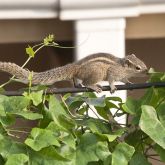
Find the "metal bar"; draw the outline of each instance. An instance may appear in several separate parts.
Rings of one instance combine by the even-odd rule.
[[[128,90],[143,89],[152,87],[159,88],[165,87],[165,82],[154,82],[150,83],[146,83],[130,84],[120,85],[116,85],[117,90]],[[68,88],[49,88],[46,93],[47,94],[60,94],[71,93],[88,92],[92,92],[94,91],[85,87],[73,88],[75,87],[70,87]],[[8,96],[20,96],[22,95],[24,91],[5,91],[2,93],[1,94]],[[108,86],[103,86],[102,89],[104,91],[110,91],[110,87]]]

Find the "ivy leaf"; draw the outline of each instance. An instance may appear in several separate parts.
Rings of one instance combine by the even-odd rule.
[[[0,122],[3,126],[7,127],[5,126],[10,126],[15,123],[15,116],[11,115],[12,114],[8,114],[5,116],[0,116]]]
[[[0,154],[0,164],[3,165],[5,164],[5,162],[2,156]]]
[[[153,140],[163,148],[165,149],[165,128],[162,124],[158,119],[156,112],[156,111],[152,106],[144,105],[142,107],[142,114],[140,119],[140,123],[139,125],[142,130]]]
[[[5,164],[6,165],[14,165],[12,164],[17,165],[24,165],[28,160],[28,156],[24,154],[13,154],[9,156]]]
[[[60,115],[67,115],[66,111],[65,110],[57,99],[52,95],[51,94],[49,101],[49,110],[52,114],[52,117],[55,118],[59,118]]]
[[[103,122],[98,119],[92,118],[89,119],[85,121],[85,125],[89,128],[90,128],[90,130],[94,133],[99,133],[104,134],[102,133],[109,134],[112,132],[111,129],[110,124],[108,123]]]
[[[26,154],[27,152],[27,146],[24,145],[24,144],[17,142],[16,142],[12,140],[6,136],[4,136],[4,138],[0,140],[0,147],[1,145],[0,149],[0,153],[5,160],[9,157],[11,156],[9,155],[18,154]]]
[[[106,100],[116,101],[122,103],[122,99],[119,97],[106,97]]]
[[[97,135],[102,139],[104,140],[108,140],[110,142],[114,141],[117,137],[119,137],[124,133],[124,129],[123,129],[119,131],[119,130],[115,132],[112,133],[111,129],[110,124],[104,123],[98,119],[94,119],[90,118],[92,119],[88,119],[85,124],[88,128],[90,128],[91,131]]]
[[[122,105],[123,110],[128,113],[134,115],[135,114],[139,114],[140,113],[140,109],[138,108],[140,108],[140,104],[141,106],[140,102],[131,98],[127,98],[126,102]],[[137,110],[139,109],[139,111]]]
[[[61,127],[60,127],[54,122],[50,122],[47,128],[45,129],[53,131],[55,135],[59,137],[60,136],[59,140],[63,143],[64,143],[70,147],[74,149],[76,148],[76,142],[72,134],[70,134],[70,132],[62,130]]]
[[[40,151],[36,152],[30,150],[29,152],[30,160],[31,164],[34,165],[72,165],[68,159],[59,154],[60,153],[56,151],[55,147],[51,146],[50,147],[44,148]],[[73,165],[75,165],[74,163]]]
[[[6,116],[6,114],[4,106],[1,104],[0,105],[0,116]]]
[[[124,143],[119,143],[115,148],[114,152],[112,154],[112,165],[127,165],[128,163],[131,159],[131,158],[135,151],[134,147],[131,146],[126,143],[122,142]]]
[[[162,125],[165,127],[165,103],[160,104],[157,108],[156,108],[159,119]]]
[[[79,164],[83,165],[87,165],[89,161],[90,162],[98,161],[99,159],[104,160],[110,155],[107,142],[102,142],[104,141],[99,140],[98,136],[91,133],[87,133],[83,134],[80,140],[80,142],[77,148],[76,155],[76,160],[75,165]]]
[[[32,120],[42,119],[43,118],[43,114],[42,116],[41,114],[28,111],[24,111],[20,112],[17,112],[12,114],[16,114],[16,115],[24,117],[25,119]]]
[[[13,97],[9,97],[8,100],[7,99],[4,103],[5,110],[7,113],[11,113],[12,114],[14,112],[18,112],[22,111],[27,108],[27,107],[29,104],[29,99],[26,98],[22,96],[11,96]]]
[[[164,79],[163,78],[165,74],[165,73],[160,72],[156,72],[153,68],[150,68],[149,71],[150,76],[150,80],[148,81],[153,82],[159,82],[162,80],[160,79]]]
[[[61,141],[66,144],[70,147],[74,149],[76,149],[76,143],[74,138],[70,133],[69,135],[62,137],[61,136]]]
[[[31,92],[30,94],[26,92],[23,93],[23,94],[25,97],[26,98],[30,100],[32,100],[32,101],[35,106],[39,105],[42,101],[43,97],[43,90],[39,90],[41,91]]]
[[[96,110],[99,115],[103,118],[107,120],[109,120],[109,116],[112,116],[111,112],[109,111],[109,107],[107,106],[103,107],[95,107]]]
[[[31,92],[30,94],[31,100],[32,100],[34,105],[36,106],[40,104],[42,101],[43,96],[42,98],[43,94],[43,90],[41,90],[36,92]]]
[[[79,96],[73,97],[71,96],[66,99],[66,103],[69,107],[70,109],[74,109],[78,108],[85,102],[83,98],[82,97],[78,95]]]
[[[61,125],[62,126],[68,130],[69,130],[75,127],[76,124],[75,121],[66,115],[61,114],[61,116],[60,114],[58,120]]]
[[[158,89],[156,89],[152,87],[153,88],[149,88],[145,94],[140,100],[142,105],[150,105],[154,107],[156,107],[159,102],[159,101],[161,98],[160,94],[159,96],[160,92],[159,94]],[[164,97],[164,94],[163,95]]]
[[[63,129],[68,130],[68,131],[73,128],[76,124],[74,120],[73,120],[62,106],[58,100],[53,96],[50,96],[49,103],[49,111],[51,115],[54,122]]]
[[[139,128],[139,130],[135,130],[129,133],[125,138],[125,142],[130,145],[135,147],[137,152],[138,151],[140,150],[141,151],[144,149],[142,147],[138,145],[141,140],[141,139],[144,135],[144,131],[143,133]]]
[[[37,128],[33,128],[31,132],[31,137],[30,137],[25,140],[25,144],[26,144],[34,150],[37,151],[41,150],[43,148],[47,147],[51,145],[60,146],[59,142],[58,142],[57,138],[53,132],[49,130]]]
[[[120,129],[115,132],[114,132],[110,134],[104,134],[97,133],[95,134],[99,135],[102,139],[107,140],[110,142],[114,141],[117,137],[121,137],[122,135],[125,131],[124,127],[123,129]]]
[[[105,105],[105,96],[101,96],[103,97],[93,98],[84,98],[84,100],[87,104],[99,107],[104,107]]]
[[[30,46],[29,45],[26,49],[26,54],[30,55],[28,56],[34,58],[35,54],[35,53],[32,47]]]

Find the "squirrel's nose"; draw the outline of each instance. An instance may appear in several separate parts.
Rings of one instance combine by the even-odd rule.
[[[146,73],[148,76],[149,74],[149,70],[147,69],[143,72]]]

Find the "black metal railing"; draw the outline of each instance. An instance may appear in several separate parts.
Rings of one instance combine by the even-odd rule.
[[[165,82],[154,82],[150,83],[146,83],[130,84],[120,85],[116,85],[117,90],[128,90],[143,89],[153,87],[158,88],[165,87]],[[65,88],[51,88],[49,89],[44,93],[49,94],[57,94],[72,93],[87,92],[91,92],[94,90],[84,87],[77,87],[79,88],[72,87],[69,87]],[[1,94],[8,96],[18,96],[22,95],[24,91],[5,91],[2,93]],[[104,91],[110,91],[110,87],[108,86],[103,86],[102,89]]]

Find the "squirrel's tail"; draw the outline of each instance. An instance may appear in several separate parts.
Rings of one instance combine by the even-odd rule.
[[[29,72],[26,70],[22,68],[14,63],[6,62],[0,62],[0,70],[8,73],[12,75],[15,75],[16,78],[20,79],[20,81],[24,83],[28,83],[28,78]]]
[[[80,66],[73,64],[69,64],[67,65],[42,72],[33,72],[32,75],[32,84],[50,85],[58,81],[66,80],[70,80],[73,79],[74,75],[77,73],[78,69],[76,69]],[[30,81],[28,80],[29,74],[30,72],[13,63],[7,62],[0,62],[0,70],[8,73],[12,75],[15,75],[16,78],[20,80],[20,82],[27,84]]]
[[[66,80],[72,80],[73,78],[76,74],[78,70],[79,66],[74,64],[69,64],[59,67],[55,68],[42,72],[34,72],[33,76],[33,80],[32,83],[35,84],[50,85],[55,83],[56,82]]]

